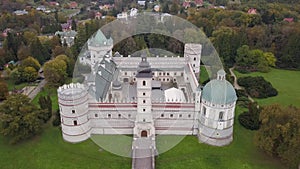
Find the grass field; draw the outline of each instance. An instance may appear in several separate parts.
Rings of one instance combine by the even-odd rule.
[[[262,76],[273,85],[273,87],[277,89],[278,93],[278,95],[274,97],[272,97],[265,99],[255,99],[259,104],[264,105],[276,103],[283,105],[294,105],[298,107],[300,107],[300,86],[299,88],[300,80],[300,71],[295,71],[276,69],[272,69],[270,72],[266,73],[262,73],[258,72],[247,74],[242,74],[236,71],[235,70],[235,74],[238,76],[236,77],[251,76]]]
[[[58,99],[57,92],[56,88],[44,87],[41,92],[38,93],[36,97],[32,100],[32,104],[33,103],[37,105],[38,105],[38,100],[40,96],[45,96],[49,94],[50,94],[50,97],[52,101],[52,110],[58,110]]]
[[[103,150],[90,140],[75,144],[67,143],[62,140],[61,132],[59,128],[47,127],[43,133],[35,138],[16,145],[10,145],[0,136],[0,163],[1,169],[26,169],[30,168],[35,169],[120,169],[131,169],[131,159],[114,155]],[[240,169],[283,169],[284,167],[274,159],[270,158],[261,152],[253,145],[252,140],[254,133],[241,127],[239,123],[235,123],[234,139],[233,143],[228,146],[222,147],[215,147],[199,143],[195,136],[188,136],[175,147],[165,153],[159,155],[156,160],[157,169],[213,169],[217,168]]]
[[[25,87],[26,86],[28,86],[28,83],[23,83],[16,85],[15,85],[13,80],[9,79],[5,80],[8,86],[8,90],[11,91],[15,89],[19,90]]]
[[[59,128],[47,126],[42,134],[32,139],[16,145],[9,145],[4,138],[0,136],[0,169],[25,169],[29,168],[36,169],[121,169],[131,169],[131,159],[114,155],[103,150],[90,140],[75,144],[67,143],[62,140],[61,132]],[[216,147],[198,143],[196,136],[188,136],[176,146],[172,149],[158,156],[156,160],[156,165],[157,169],[218,169],[222,168],[233,169],[282,169],[287,168],[281,164],[278,159],[271,158],[256,148],[253,142],[254,131],[247,130],[241,126],[236,120],[234,127],[234,141],[230,145],[223,147]],[[300,72],[273,69],[272,71],[266,74],[260,73],[255,73],[243,75],[236,72],[239,77],[249,75],[254,76],[261,75],[271,82],[279,92],[278,96],[271,98],[258,100],[260,104],[280,103],[284,105],[293,104],[299,106],[300,102],[299,92],[300,88],[296,88],[300,81]],[[57,108],[57,98],[55,89],[46,88],[32,101],[37,104],[37,98],[41,95],[45,95],[50,92],[54,104],[53,108]],[[244,110],[237,106],[236,117]]]

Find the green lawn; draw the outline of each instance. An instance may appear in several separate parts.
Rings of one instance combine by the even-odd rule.
[[[209,79],[209,76],[205,67],[203,65],[201,66],[200,67],[200,84],[204,84],[202,83]]]
[[[11,145],[7,144],[1,136],[0,139],[0,163],[1,169],[97,169],[101,168],[106,169],[119,169],[130,168],[131,164],[131,159],[122,157],[116,156],[100,149],[95,143],[90,140],[81,143],[75,144],[67,143],[62,140],[61,131],[57,128],[50,127],[46,129],[42,135],[31,140],[17,145]]]
[[[38,100],[40,96],[44,96],[48,94],[50,94],[50,97],[52,101],[52,110],[58,110],[58,102],[57,89],[55,88],[48,87],[44,87],[41,92],[38,93],[36,97],[32,100],[32,104],[33,103],[36,105],[38,105]]]
[[[131,159],[114,155],[103,150],[90,140],[75,144],[67,143],[62,140],[61,132],[59,128],[47,127],[43,133],[35,138],[16,145],[10,145],[0,136],[0,163],[1,169],[25,169],[29,168],[40,169],[100,169],[131,169]],[[196,136],[188,136],[175,147],[165,153],[159,155],[156,160],[157,169],[180,169],[184,168],[207,169],[223,168],[234,169],[283,169],[284,167],[274,159],[270,158],[260,151],[253,145],[252,140],[254,132],[245,129],[238,124],[240,123],[235,123],[234,136],[234,142],[228,146],[222,147],[216,147],[198,143]],[[242,112],[239,108],[236,113]]]
[[[0,168],[7,169],[28,169],[26,168],[41,169],[97,169],[102,168],[107,169],[114,168],[131,169],[131,159],[114,155],[103,150],[90,140],[75,144],[67,143],[62,140],[61,132],[58,128],[50,127],[46,127],[45,131],[39,136],[35,138],[16,145],[9,145],[2,136],[0,139]],[[287,168],[281,164],[278,159],[273,159],[257,149],[253,142],[254,131],[246,130],[235,119],[234,132],[234,140],[232,144],[224,147],[216,147],[198,143],[196,136],[188,136],[176,146],[165,153],[159,155],[156,159],[156,163],[157,169],[211,169],[227,168],[228,169],[282,169]],[[271,82],[279,92],[278,96],[271,98],[258,100],[260,104],[280,103],[284,105],[293,104],[299,106],[300,102],[300,88],[297,87],[300,81],[300,72],[273,69],[268,73],[254,73],[244,75],[236,72],[239,77],[249,75],[254,76],[261,75]],[[37,104],[37,98],[41,95],[45,95],[50,92],[54,104],[54,108],[57,108],[57,101],[56,90],[52,88],[46,88],[32,101]],[[243,110],[237,106],[236,115],[236,119]]]
[[[257,149],[253,143],[253,138],[254,132],[246,129],[241,126],[236,120],[234,127],[234,140],[229,146],[221,147],[217,147],[211,146],[204,144],[198,143],[197,137],[191,136],[187,137],[175,147],[169,151],[165,153],[158,156],[156,163],[158,169],[179,169],[186,168],[209,169],[217,169],[221,168],[232,169],[281,169],[285,168],[278,160],[270,158],[265,154]],[[236,112],[236,116],[243,111],[242,110],[238,108]]]
[[[278,93],[278,95],[274,97],[272,97],[265,99],[254,99],[257,100],[259,104],[264,105],[276,103],[278,103],[282,105],[294,105],[298,107],[300,107],[300,86],[299,88],[300,80],[300,71],[294,71],[277,69],[273,69],[269,72],[267,73],[253,72],[255,73],[246,74],[242,74],[236,71],[235,70],[235,74],[238,76],[236,77],[251,76],[262,76],[273,85],[273,87],[277,89]]]
[[[23,83],[16,85],[15,85],[13,80],[9,79],[5,80],[8,86],[8,90],[11,91],[15,89],[19,90],[25,87],[26,86],[28,86],[28,83]]]

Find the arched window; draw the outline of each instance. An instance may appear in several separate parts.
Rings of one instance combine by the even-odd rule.
[[[223,120],[224,112],[222,110],[219,114],[219,120],[222,121]]]

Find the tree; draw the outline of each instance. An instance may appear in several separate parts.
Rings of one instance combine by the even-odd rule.
[[[228,27],[222,27],[213,32],[212,36],[212,41],[216,49],[220,55],[223,59],[226,65],[231,66],[234,62],[236,54],[237,49],[240,47],[241,41],[239,40],[239,36],[237,32],[233,29]]]
[[[8,86],[6,82],[4,81],[0,81],[0,101],[5,100],[7,97],[9,93],[8,92]]]
[[[44,74],[45,78],[49,84],[56,86],[57,85],[61,85],[64,83],[67,76],[67,65],[65,61],[61,59],[54,59],[49,61],[44,64]]]
[[[37,134],[41,131],[42,124],[42,120],[39,116],[44,112],[29,101],[31,100],[27,96],[20,94],[13,94],[8,97],[0,106],[0,133],[6,137],[8,137],[11,143],[16,143],[20,141],[31,137]]]
[[[236,61],[237,69],[242,71],[245,72],[253,71],[268,72],[270,69],[269,65],[270,66],[275,65],[275,62],[276,60],[273,54],[269,52],[264,53],[262,50],[256,49],[250,50],[249,47],[250,46],[244,45],[237,50],[237,54]]]
[[[51,56],[45,47],[43,46],[38,38],[36,38],[32,43],[30,47],[31,49],[32,56],[38,60],[39,62],[39,63],[43,64],[45,61],[49,60]]]
[[[260,149],[264,150],[267,154],[278,157],[284,162],[288,164],[292,168],[297,168],[299,164],[300,154],[300,140],[299,142],[300,134],[300,110],[292,106],[287,107],[283,107],[277,104],[274,105],[264,106],[260,114],[261,127],[255,135],[255,143]]]
[[[275,64],[277,60],[273,53],[271,52],[265,52],[263,55],[264,57],[267,61],[269,66],[275,67]]]
[[[38,76],[38,73],[36,69],[30,66],[26,67],[25,67],[22,72],[21,77],[22,75],[22,79],[23,79],[27,82],[32,82],[36,80]]]
[[[46,95],[48,96],[40,96],[39,99],[38,103],[39,103],[41,109],[46,110],[44,114],[42,115],[44,115],[43,118],[42,118],[45,123],[51,118],[52,114],[52,101],[50,97],[50,95]]]
[[[26,58],[31,55],[30,48],[28,46],[22,45],[21,45],[17,53],[17,56],[19,60],[22,60]]]
[[[260,125],[259,117],[260,109],[257,103],[250,102],[248,106],[248,111],[244,112],[238,116],[238,119],[241,125],[243,126],[247,129],[254,130],[258,130]]]
[[[38,60],[30,56],[25,59],[21,61],[21,66],[24,67],[33,67],[37,72],[41,67],[41,66]]]
[[[72,77],[74,69],[75,61],[71,58],[65,55],[59,55],[54,59],[59,60],[63,60],[66,64],[67,65],[66,72],[68,76],[68,77]]]

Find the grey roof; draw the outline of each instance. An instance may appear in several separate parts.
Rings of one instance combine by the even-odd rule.
[[[106,37],[100,29],[92,36],[93,37],[88,40],[90,41],[88,41],[90,46],[103,46],[107,45],[108,46],[113,45],[113,41],[111,37],[108,40]]]
[[[69,30],[71,31],[64,31],[66,32],[58,31],[54,34],[56,35],[59,35],[65,37],[75,37],[77,34],[77,32],[73,30]]]
[[[235,102],[237,99],[236,93],[234,88],[233,87],[228,81],[224,80],[223,80],[216,79],[212,80],[204,86],[202,94],[202,99],[203,99],[212,103],[217,104],[229,104]]]
[[[103,58],[98,67],[96,71],[95,83],[96,87],[96,98],[97,100],[104,99],[109,89],[111,82],[116,78],[113,76],[116,76],[117,66],[113,61],[108,59],[109,58]]]
[[[151,67],[148,61],[147,62],[147,57],[145,53],[143,53],[141,57],[142,59],[140,63],[139,64],[138,68],[138,72],[136,76],[136,77],[141,78],[152,78],[152,72]]]

